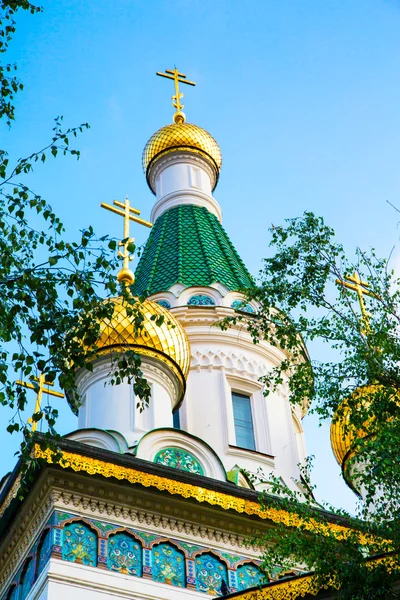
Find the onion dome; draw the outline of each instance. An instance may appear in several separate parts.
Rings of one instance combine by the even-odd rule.
[[[190,355],[189,342],[185,331],[177,319],[165,308],[157,303],[146,300],[139,306],[144,318],[142,325],[138,331],[135,327],[134,317],[128,315],[127,306],[122,297],[112,299],[114,306],[114,312],[111,319],[106,319],[100,323],[100,335],[96,343],[99,354],[103,354],[127,350],[133,350],[140,355],[150,357],[163,363],[173,372],[176,378],[180,392],[177,404],[183,399],[190,362]],[[165,317],[162,324],[157,326],[156,320],[161,316]]]
[[[338,463],[342,468],[343,474],[348,484],[354,489],[350,479],[350,475],[346,470],[346,466],[347,460],[357,452],[356,444],[356,440],[365,438],[368,436],[373,436],[375,432],[376,422],[373,417],[366,419],[362,426],[358,428],[351,423],[351,417],[352,411],[360,412],[360,414],[367,409],[371,402],[371,398],[379,393],[381,386],[373,384],[363,386],[355,390],[351,395],[352,401],[352,406],[350,406],[348,400],[344,401],[337,410],[330,427],[330,439],[333,452]]]
[[[222,157],[220,147],[214,138],[205,130],[196,125],[184,122],[176,122],[160,129],[151,136],[144,149],[142,159],[143,167],[149,187],[155,193],[150,183],[149,172],[156,159],[176,151],[181,151],[190,152],[205,157],[211,164],[215,172],[215,180],[214,189],[216,187],[222,163]]]

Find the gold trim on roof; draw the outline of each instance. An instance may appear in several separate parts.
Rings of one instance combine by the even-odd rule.
[[[215,170],[216,178],[216,185],[222,164],[222,156],[220,148],[215,139],[205,130],[196,125],[184,122],[186,123],[174,123],[161,128],[151,136],[144,149],[142,158],[143,168],[149,183],[148,171],[150,166],[156,158],[171,152],[180,151],[192,152],[209,158]]]
[[[321,587],[316,584],[314,577],[311,575],[304,577],[275,583],[270,586],[264,586],[259,589],[251,591],[245,591],[241,594],[235,596],[235,600],[264,600],[267,598],[273,600],[294,600],[305,596],[306,594],[317,595],[321,589],[328,589],[328,586]]]
[[[199,502],[203,502],[213,506],[218,506],[226,510],[233,510],[240,514],[255,515],[262,519],[266,519],[292,527],[302,527],[311,531],[318,530],[321,534],[329,535],[333,533],[337,539],[345,539],[350,531],[351,535],[355,531],[344,526],[333,523],[321,523],[313,519],[305,521],[295,514],[290,513],[285,510],[272,507],[263,508],[259,502],[248,500],[224,493],[159,476],[146,473],[133,468],[118,465],[74,453],[62,451],[62,457],[58,463],[62,468],[70,468],[77,472],[85,472],[91,475],[99,474],[105,477],[113,477],[119,480],[123,480],[149,488],[150,487],[186,498],[193,498]],[[40,458],[46,460],[49,464],[53,463],[54,452],[50,449],[42,450],[37,443],[34,448],[34,458]],[[360,533],[359,540],[363,545],[368,543],[367,537]]]

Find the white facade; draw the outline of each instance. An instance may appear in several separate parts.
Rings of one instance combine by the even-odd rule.
[[[189,205],[204,206],[222,222],[222,212],[219,205],[212,195],[212,190],[215,185],[215,172],[206,159],[192,153],[186,153],[182,151],[177,151],[160,158],[151,168],[150,175],[151,187],[156,190],[156,201],[151,213],[152,223],[162,214],[170,208],[180,205]]]
[[[151,400],[148,407],[143,410],[140,400],[135,397],[133,385],[125,381],[118,385],[111,385],[109,382],[112,363],[110,355],[104,355],[95,362],[93,371],[81,370],[77,376],[77,386],[82,402],[79,411],[78,432],[70,434],[68,438],[88,443],[100,447],[110,448],[105,441],[104,432],[111,432],[122,435],[121,446],[121,451],[125,452],[136,445],[142,436],[150,430],[160,427],[172,427],[172,412],[178,398],[179,390],[175,375],[162,361],[143,355],[141,369],[151,388]],[[100,430],[98,434],[95,430]]]
[[[181,429],[207,443],[220,459],[227,472],[238,467],[255,475],[261,470],[261,477],[268,477],[270,473],[281,478],[290,488],[299,489],[293,481],[299,478],[298,464],[305,460],[304,436],[301,421],[305,411],[290,406],[287,387],[283,384],[280,389],[266,397],[260,378],[285,358],[281,352],[265,343],[254,344],[243,323],[224,332],[215,324],[220,320],[235,313],[231,303],[243,298],[239,292],[229,290],[217,281],[207,287],[186,287],[178,282],[169,290],[153,295],[149,300],[169,302],[172,313],[182,325],[188,335],[191,351],[191,364],[186,393],[180,412]],[[112,435],[121,434],[126,441],[125,448],[122,441],[119,451],[132,451],[142,436],[155,428],[172,428],[172,410],[177,401],[173,377],[168,375],[168,368],[162,363],[143,357],[143,370],[152,388],[151,404],[143,411],[137,408],[131,384],[123,383],[118,386],[107,385],[109,362],[104,357],[96,363],[93,373],[80,373],[78,379],[78,388],[84,401],[79,413],[79,431],[68,436],[73,439],[108,448],[116,447],[115,442],[94,430],[108,431]],[[155,161],[148,174],[152,188],[156,190],[156,201],[151,215],[152,221],[171,208],[185,203],[205,207],[221,221],[222,215],[219,205],[212,195],[212,190],[215,185],[215,170],[206,158],[181,150],[166,155]],[[255,445],[255,451],[238,447],[232,403],[232,392],[243,394],[250,399]],[[210,298],[214,306],[186,306],[191,297],[200,294]],[[157,441],[157,435],[151,437],[156,448],[168,443],[161,430]],[[249,308],[256,313],[257,306],[253,303]],[[256,488],[265,488],[264,484],[256,483]]]

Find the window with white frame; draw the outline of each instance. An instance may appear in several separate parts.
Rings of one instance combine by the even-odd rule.
[[[254,432],[253,421],[250,396],[232,391],[232,399],[234,422],[236,441],[236,446],[251,450],[256,450]]]

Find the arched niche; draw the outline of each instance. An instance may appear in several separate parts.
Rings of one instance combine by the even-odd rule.
[[[216,555],[210,552],[205,553],[199,554],[194,558],[195,563],[196,583],[196,590],[207,593],[207,594],[222,595],[221,587],[224,581],[227,585],[228,580],[227,565]]]
[[[138,577],[142,577],[142,545],[138,539],[129,533],[123,532],[112,533],[108,538],[107,555],[107,567],[112,571],[127,574]]]
[[[185,568],[185,555],[175,544],[165,541],[153,545],[152,550],[152,576],[153,580],[178,587],[185,587],[186,583]]]
[[[62,542],[62,558],[67,561],[90,566],[97,566],[97,553],[98,537],[95,531],[82,521],[74,521],[65,525],[63,529]]]

